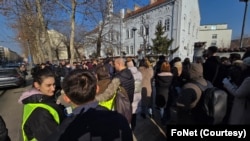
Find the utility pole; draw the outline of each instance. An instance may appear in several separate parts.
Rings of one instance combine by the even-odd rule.
[[[243,21],[241,34],[240,43],[240,48],[244,47],[243,46],[243,38],[245,25],[246,15],[247,11],[248,3],[249,0],[240,0],[240,2],[245,2],[245,7]]]

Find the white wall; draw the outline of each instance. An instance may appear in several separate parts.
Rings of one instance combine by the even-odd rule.
[[[205,47],[206,49],[210,46],[214,45],[220,48],[230,48],[232,35],[232,30],[230,29],[228,29],[227,24],[219,24],[215,25],[204,25],[200,26],[199,33],[199,41],[203,42],[207,42]],[[216,35],[218,37],[214,38],[212,37]],[[215,43],[217,44],[212,44]]]

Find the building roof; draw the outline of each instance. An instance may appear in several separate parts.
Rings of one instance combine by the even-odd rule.
[[[171,1],[169,0],[157,0],[157,1],[144,7],[140,8],[139,8],[136,10],[129,12],[126,13],[125,18],[128,18],[143,12],[147,11],[152,8],[156,7],[166,2]]]

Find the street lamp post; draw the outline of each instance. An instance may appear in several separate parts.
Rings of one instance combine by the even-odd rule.
[[[243,39],[244,31],[245,23],[246,15],[247,11],[248,3],[249,0],[238,0],[241,2],[245,2],[245,7],[243,21],[241,34],[240,43],[240,48],[242,48],[243,44]]]
[[[135,32],[137,29],[138,28],[134,27],[131,29],[133,30],[134,40],[134,58],[135,56]]]
[[[148,49],[149,41],[149,25],[147,25],[145,26],[146,30],[146,41],[147,39],[146,47],[144,47],[144,57],[146,57],[146,53]],[[145,50],[145,48],[146,48],[146,49]]]

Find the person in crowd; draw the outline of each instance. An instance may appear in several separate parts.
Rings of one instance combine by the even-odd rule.
[[[72,66],[71,69],[72,70],[76,69],[77,67],[77,62],[74,61]]]
[[[220,57],[221,64],[226,66],[230,66],[232,64],[229,59],[228,57]]]
[[[190,67],[191,63],[190,59],[189,58],[185,58],[183,62],[182,63],[182,70],[181,75],[182,79],[184,82],[185,84],[185,80],[186,82],[189,78],[189,74],[188,71]]]
[[[125,60],[122,58],[116,58],[114,62],[114,68],[115,66],[116,73],[114,78],[119,78],[121,83],[121,86],[126,90],[129,97],[130,103],[132,104],[134,96],[134,91],[135,87],[134,82],[135,81],[131,71],[125,66]]]
[[[35,73],[40,69],[40,64],[35,64],[31,70],[32,79],[33,78],[34,78]]]
[[[46,68],[46,64],[45,63],[41,63],[40,65],[40,69],[42,69]]]
[[[176,58],[178,59],[175,59],[175,61],[170,61],[174,64],[172,66],[170,63],[171,71],[171,72],[173,75],[172,83],[171,83],[169,92],[168,105],[172,107],[175,107],[176,101],[177,98],[180,93],[181,89],[181,88],[187,80],[189,76],[190,75],[185,72],[187,77],[186,76],[185,81],[182,76],[183,68],[183,64],[180,60],[180,59]]]
[[[204,62],[204,58],[202,56],[199,56],[195,57],[195,58],[193,62],[195,63],[199,63],[203,64]]]
[[[56,71],[56,72],[60,78],[61,83],[62,82],[64,78],[71,70],[71,68],[70,63],[63,60],[62,60],[59,65]]]
[[[234,55],[230,54],[231,61],[228,57],[221,57],[221,67],[224,68],[223,70],[227,77],[231,79],[229,80],[237,85],[240,85],[239,82],[242,70],[242,60],[238,60],[240,59],[236,57],[234,57]],[[223,120],[223,124],[228,124],[228,122],[230,115],[233,103],[234,96],[230,94],[229,93],[223,86],[223,90],[225,90],[226,91],[228,95],[227,96],[227,111],[225,116]],[[239,56],[240,55],[235,55],[237,56]]]
[[[39,69],[34,76],[33,85],[32,89],[30,89],[23,93],[20,97],[18,101],[19,103],[24,105],[23,114],[22,128],[23,141],[35,140],[44,140],[46,136],[47,136],[52,133],[55,129],[63,120],[65,116],[64,115],[63,106],[59,105],[56,104],[56,101],[54,97],[55,85],[55,78],[54,74],[51,70],[47,69]]]
[[[140,113],[141,113],[141,100],[142,94],[141,96],[142,86],[142,74],[137,68],[136,66],[135,68],[135,64],[134,61],[130,58],[128,58],[126,63],[128,68],[132,73],[134,78],[134,86],[135,84],[134,96],[132,104],[132,115],[131,126],[132,130],[134,130],[136,126],[137,114]]]
[[[27,85],[26,84],[26,77],[28,74],[26,67],[24,64],[21,64],[19,67],[19,71],[22,75],[25,81],[24,82],[23,86]]]
[[[241,55],[238,53],[230,53],[229,58],[229,62],[230,60],[231,64],[235,61],[237,60],[241,60]]]
[[[166,57],[164,55],[160,55],[162,56],[159,56],[158,60],[155,65],[154,68],[154,77],[159,73],[160,73],[162,63],[165,61],[166,61]]]
[[[164,63],[163,61],[161,68],[161,72],[156,75],[155,79],[156,97],[155,103],[158,108],[160,108],[161,119],[162,119],[163,124],[166,124],[167,116],[167,112],[166,112],[169,93],[169,88],[172,82],[173,76],[172,72],[171,74],[171,69],[170,65],[166,60]]]
[[[121,84],[119,79],[117,78],[110,79],[109,71],[108,70],[105,66],[106,65],[98,65],[96,69],[95,75],[97,76],[99,89],[97,93],[95,98],[99,103],[99,105],[103,106],[110,110],[115,111],[116,111],[126,117],[127,120],[129,124],[131,123],[132,113],[132,105],[130,104],[126,90],[121,86],[119,85]],[[119,97],[119,96],[117,97],[118,91],[122,92],[119,94],[124,94],[128,101],[128,103],[129,107],[127,107],[122,110],[118,108],[117,110],[117,104],[123,104],[121,103],[116,103],[116,98],[120,98]],[[121,105],[124,106],[128,106],[126,105]],[[122,100],[126,100],[124,99],[123,99]],[[122,101],[124,102],[126,101]]]
[[[222,82],[223,78],[225,78],[227,73],[224,72],[226,72],[225,67],[221,65],[220,57],[218,56],[217,55],[218,47],[214,46],[209,46],[207,50],[207,57],[208,57],[203,65],[203,74],[205,79],[210,81],[215,87],[222,89],[224,89],[223,86]]]
[[[5,122],[1,115],[0,116],[0,141],[10,141],[10,138],[8,134],[8,130],[6,126]]]
[[[208,84],[206,80],[203,76],[203,68],[202,64],[198,63],[191,63],[189,71],[190,78],[188,82],[183,86],[178,98],[177,99],[176,103],[177,105],[177,124],[198,124],[203,122],[201,117],[196,116],[196,114],[190,114],[190,112],[197,104],[201,96],[202,92],[200,88],[195,84],[192,82],[196,82],[199,83],[204,86],[207,86]]]
[[[82,69],[87,70],[89,69],[87,65],[87,63],[82,63]]]
[[[250,95],[249,91],[250,81],[250,57],[248,57],[243,60],[243,61],[242,80],[239,86],[236,85],[229,80],[231,79],[225,78],[223,79],[223,83],[228,92],[234,96],[233,106],[231,112],[231,114],[229,120],[229,124],[236,125],[249,125],[250,123],[250,99],[249,100]]]
[[[96,94],[99,90],[96,77],[93,73],[87,70],[76,69],[69,73],[65,78],[62,85],[63,90],[62,93],[65,101],[69,103],[73,109],[73,113],[70,117],[65,119],[63,123],[49,136],[47,137],[46,141],[72,141],[76,140],[81,141],[91,140],[110,141],[116,140],[127,141],[133,141],[132,132],[126,119],[120,114],[116,112],[108,110],[97,103],[99,102],[95,100]]]
[[[242,60],[243,60],[248,57],[250,57],[250,48],[248,48],[244,54],[243,53]]]
[[[141,102],[142,110],[141,115],[145,120],[147,111],[148,109],[149,116],[152,117],[152,102],[153,104],[152,95],[152,80],[154,75],[154,71],[148,59],[146,57],[139,62],[139,69],[137,69],[141,72],[142,76],[142,98]]]
[[[106,67],[109,72],[111,80],[114,76],[115,72],[114,63],[113,65],[113,60],[111,58],[107,58],[104,62],[105,67]]]

